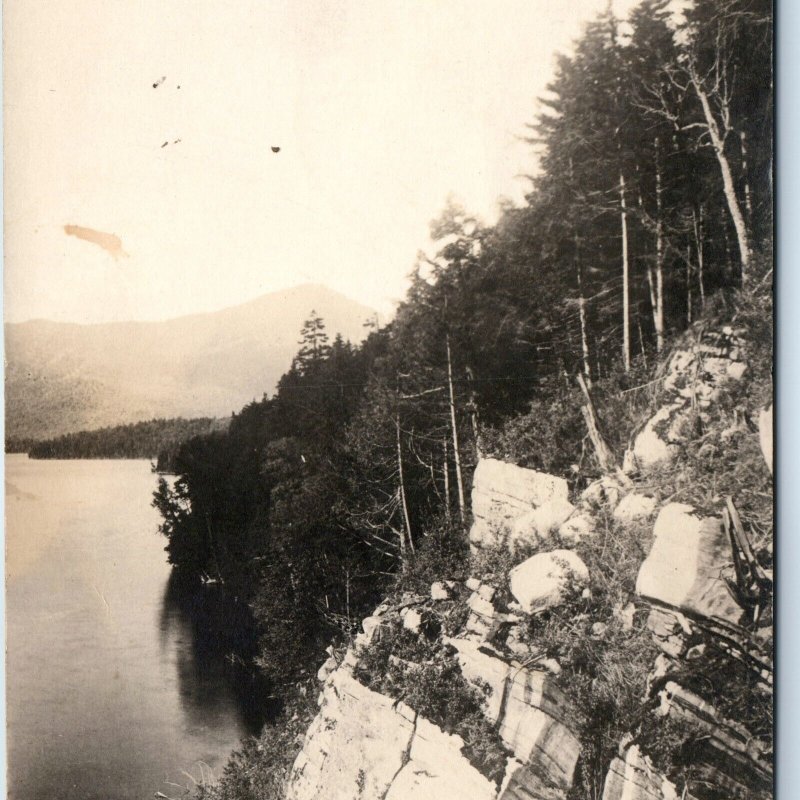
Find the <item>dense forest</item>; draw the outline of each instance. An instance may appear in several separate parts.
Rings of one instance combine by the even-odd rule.
[[[12,440],[6,444],[6,452],[27,452],[32,459],[71,459],[158,458],[157,470],[169,471],[180,444],[187,439],[227,429],[228,421],[212,418],[183,419],[183,418],[157,419],[135,423],[67,434],[48,440]]]
[[[527,134],[540,166],[522,207],[505,206],[496,225],[487,226],[452,202],[431,225],[435,253],[419,253],[407,295],[389,326],[371,330],[361,347],[327,337],[322,319],[312,313],[301,334],[300,351],[271,398],[252,403],[233,416],[229,429],[195,437],[181,447],[175,459],[176,482],[161,481],[156,496],[171,563],[181,572],[212,576],[248,603],[259,640],[258,667],[284,688],[315,669],[332,637],[352,633],[395,575],[433,557],[465,550],[471,473],[480,455],[493,455],[580,481],[601,471],[586,441],[576,375],[589,386],[608,423],[609,442],[621,454],[635,420],[617,398],[635,398],[669,343],[700,317],[723,313],[734,293],[770,283],[772,212],[772,5],[764,0],[697,0],[677,19],[666,0],[644,0],[624,22],[606,13],[587,26],[572,55],[559,58],[555,77]]]

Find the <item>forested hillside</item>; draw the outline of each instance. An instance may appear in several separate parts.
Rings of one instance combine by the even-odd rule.
[[[374,319],[374,311],[323,286],[307,284],[261,296],[247,303],[218,311],[153,322],[119,322],[89,325],[38,320],[5,325],[6,361],[6,433],[8,437],[43,439],[75,432],[157,418],[227,416],[247,402],[273,391],[281,374],[287,369],[294,354],[296,332],[312,308],[325,315],[331,329],[356,342],[363,338],[365,322]]]
[[[168,471],[175,454],[181,443],[193,437],[223,431],[228,427],[228,421],[212,418],[187,419],[177,418],[173,419],[155,419],[144,422],[73,433],[48,440],[16,443],[12,442],[13,446],[28,444],[24,449],[32,459],[56,459],[159,458],[158,469]]]
[[[229,431],[194,438],[177,453],[175,486],[162,481],[155,501],[163,514],[169,559],[179,571],[220,579],[248,602],[260,643],[258,665],[288,698],[319,664],[332,637],[347,638],[395,580],[422,583],[463,571],[472,472],[479,457],[492,456],[565,477],[576,490],[607,470],[589,443],[577,375],[591,391],[615,460],[621,461],[629,437],[648,412],[655,370],[682,333],[733,318],[751,320],[769,353],[772,207],[772,140],[771,5],[761,0],[696,0],[679,19],[669,14],[666,0],[645,0],[625,22],[604,14],[588,26],[573,55],[559,57],[557,74],[528,133],[541,166],[523,206],[505,208],[496,225],[487,226],[453,203],[431,224],[437,252],[419,256],[407,295],[390,325],[371,332],[362,346],[328,338],[321,318],[307,320],[299,352],[273,398],[251,403],[234,416]],[[226,798],[277,797],[282,753],[246,750],[212,794]],[[292,725],[271,733],[273,742],[288,742]],[[769,363],[762,363],[764,381],[769,382]]]

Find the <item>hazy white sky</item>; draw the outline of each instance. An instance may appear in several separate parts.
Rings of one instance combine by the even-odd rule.
[[[5,306],[9,322],[36,317],[78,321],[161,318],[224,307],[301,282],[320,282],[385,312],[401,297],[418,249],[427,245],[429,221],[439,213],[451,193],[488,222],[494,218],[498,196],[520,200],[528,184],[518,176],[535,168],[529,146],[519,140],[553,71],[555,51],[568,49],[584,23],[605,8],[607,0],[73,0],[7,0],[4,4],[5,72]],[[116,257],[93,242],[65,233],[65,226],[79,226],[119,237],[124,254]],[[625,14],[635,0],[615,0],[615,11]]]

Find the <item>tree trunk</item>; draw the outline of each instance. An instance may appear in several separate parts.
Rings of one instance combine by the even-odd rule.
[[[692,209],[694,234],[697,254],[698,274],[698,280],[701,308],[705,309],[705,297],[704,276],[703,272],[704,266],[703,227],[703,207],[701,203],[698,210]]]
[[[622,246],[623,290],[623,359],[626,372],[630,370],[631,363],[630,342],[629,297],[629,268],[627,222],[627,212],[624,174],[620,170],[619,181],[620,207]]]
[[[395,416],[397,461],[398,465],[398,481],[399,479],[398,494],[403,515],[405,535],[401,537],[400,545],[401,553],[404,558],[406,549],[406,540],[412,552],[414,551],[412,532],[406,497],[402,453],[400,427],[400,417],[398,412]]]
[[[449,468],[447,437],[442,440],[443,446],[443,468],[445,511],[445,516],[449,523],[451,518],[450,491]]]
[[[746,138],[746,134],[743,130],[740,134],[740,139],[742,163],[742,173],[744,181],[744,190],[745,208],[748,225],[752,226],[752,208],[751,191],[748,173],[747,151]]]
[[[482,458],[482,451],[480,435],[480,429],[478,407],[474,381],[474,372],[471,366],[467,366],[465,369],[469,386],[469,394],[468,407],[476,453],[478,459]]]
[[[637,324],[641,351],[643,362],[645,369],[649,368],[648,367],[647,358],[645,345],[643,337],[643,333],[640,319],[637,313]]]
[[[663,350],[664,342],[664,303],[663,292],[664,242],[663,221],[662,180],[660,158],[660,144],[657,136],[655,142],[656,196],[657,217],[656,222],[656,306],[654,310],[654,317],[656,337],[656,346],[659,353]]]
[[[612,451],[602,433],[598,416],[589,390],[582,375],[578,373],[577,380],[586,400],[586,404],[581,408],[593,446],[602,470],[606,473],[612,473],[618,468]]]
[[[466,520],[465,501],[465,496],[460,454],[458,435],[455,400],[453,382],[451,352],[449,334],[446,334],[446,347],[448,378],[450,414],[452,438],[454,455],[460,519],[463,526]]]
[[[656,318],[656,312],[657,306],[655,284],[653,265],[648,262],[646,270],[646,275],[648,283],[649,296],[651,305],[654,327],[655,330]]]
[[[574,237],[575,245],[575,260],[577,281],[579,297],[578,300],[582,353],[584,374],[588,386],[592,387],[592,379],[587,327],[586,302],[583,292],[582,281],[582,273],[579,250],[579,240],[576,232]]]
[[[748,231],[736,193],[733,177],[729,161],[725,153],[724,140],[712,110],[708,94],[702,85],[694,70],[690,70],[690,79],[702,106],[705,121],[721,173],[725,199],[735,230],[740,253],[741,273],[741,279],[744,284],[746,278],[751,258],[751,249]]]
[[[687,245],[686,262],[686,276],[687,298],[687,325],[691,325],[693,318],[692,282],[691,277],[691,249],[690,245]]]

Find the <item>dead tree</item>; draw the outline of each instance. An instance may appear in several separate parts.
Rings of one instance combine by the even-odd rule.
[[[603,434],[600,422],[590,391],[582,374],[578,372],[577,381],[585,397],[585,404],[581,409],[598,461],[603,472],[610,473],[617,471],[618,467],[614,455]]]

